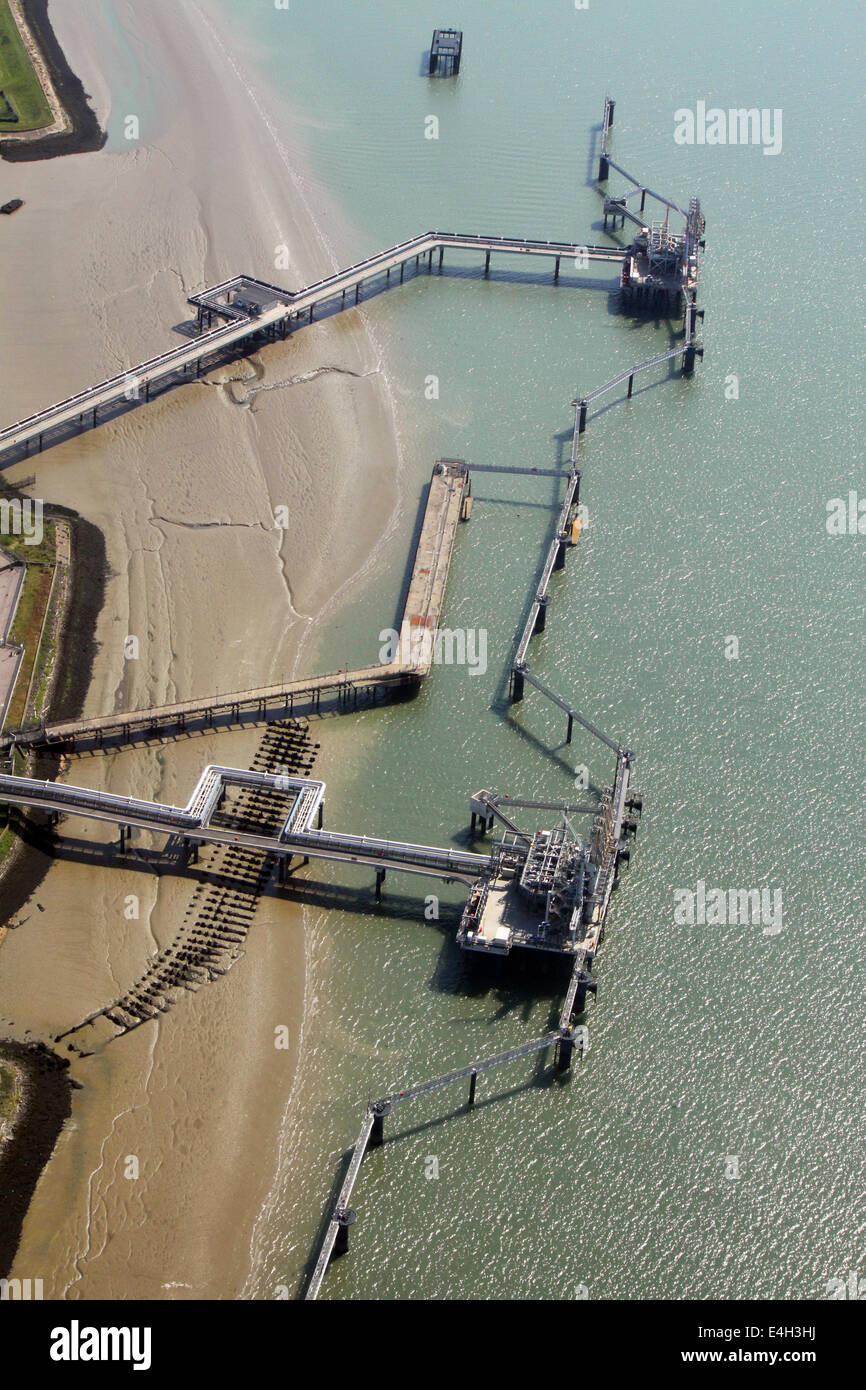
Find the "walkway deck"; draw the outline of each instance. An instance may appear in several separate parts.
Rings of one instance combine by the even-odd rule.
[[[200,375],[204,360],[237,348],[256,337],[284,337],[304,319],[311,323],[317,307],[339,295],[344,308],[348,292],[355,290],[354,303],[358,303],[363,282],[383,274],[390,280],[391,271],[400,268],[402,281],[407,263],[426,257],[430,269],[436,252],[441,266],[446,248],[484,252],[487,271],[493,254],[554,258],[557,281],[562,259],[622,263],[626,252],[616,247],[585,246],[578,243],[496,237],[471,234],[426,232],[293,293],[243,274],[190,298],[200,314],[218,312],[211,305],[216,291],[227,299],[242,288],[256,290],[266,307],[239,316],[232,310],[230,322],[200,334],[196,339],[143,362],[0,430],[0,455],[34,443],[43,449],[49,431],[97,424],[99,410],[121,403],[127,406],[150,398],[151,387],[168,379]]]
[[[277,835],[263,835],[231,827],[212,825],[207,808],[193,810],[203,788],[211,785],[207,774],[222,772],[231,783],[258,781],[276,786],[291,781],[320,795],[308,798],[309,817],[319,807],[325,784],[307,779],[288,779],[275,775],[245,773],[237,769],[207,769],[186,808],[120,796],[67,784],[0,774],[0,801],[115,824],[120,827],[124,844],[129,826],[181,838],[191,843],[229,844],[237,849],[273,855],[287,861],[299,856],[357,863],[382,871],[393,870],[470,884],[491,865],[491,856],[433,846],[303,828],[284,828]]]

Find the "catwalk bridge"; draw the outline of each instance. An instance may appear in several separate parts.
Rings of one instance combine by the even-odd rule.
[[[432,269],[434,257],[441,268],[446,250],[474,251],[484,255],[485,273],[489,273],[492,256],[506,255],[532,261],[542,257],[554,261],[554,281],[559,280],[562,261],[583,266],[588,261],[622,265],[625,252],[615,247],[581,245],[577,243],[436,232],[426,232],[327,277],[295,293],[250,276],[238,275],[189,298],[196,311],[200,334],[193,340],[141,363],[0,430],[0,455],[42,448],[65,431],[97,425],[99,418],[108,419],[112,408],[149,400],[153,388],[159,384],[177,384],[200,374],[206,361],[237,352],[256,339],[282,339],[299,326],[313,321],[317,309],[339,299],[341,308],[359,303],[363,284],[384,275],[387,284],[397,270],[402,283],[407,265]],[[215,318],[229,320],[215,328],[211,326]]]
[[[355,863],[375,868],[379,875],[388,869],[470,884],[490,866],[492,856],[372,837],[322,831],[321,825],[325,788],[324,782],[277,773],[262,773],[212,765],[206,768],[185,808],[60,783],[0,774],[0,801],[45,810],[56,816],[63,814],[112,823],[121,829],[121,850],[125,849],[131,827],[182,838],[188,849],[200,843],[229,844],[238,849],[275,855],[285,867],[296,856]],[[283,824],[275,835],[259,835],[234,826],[212,822],[230,788],[253,787],[276,793],[290,803]],[[525,855],[518,847],[512,852],[515,864]]]
[[[422,233],[294,292],[248,275],[237,275],[188,298],[196,311],[198,334],[193,341],[169,350],[1,429],[0,456],[8,462],[64,438],[68,432],[91,427],[138,402],[150,400],[154,386],[178,384],[200,374],[207,362],[235,356],[253,341],[284,338],[328,304],[336,311],[359,303],[363,285],[384,276],[386,286],[405,279],[406,267],[442,267],[446,250],[483,254],[485,274],[489,274],[493,255],[553,261],[553,282],[559,282],[563,261],[581,271],[591,262],[619,266],[623,300],[673,310],[685,301],[683,343],[633,366],[580,400],[582,430],[589,404],[627,379],[630,398],[635,375],[681,355],[685,373],[690,373],[703,349],[696,335],[698,251],[703,245],[704,219],[697,199],[692,199],[688,211],[644,185],[611,159],[607,146],[616,103],[605,100],[598,179],[605,182],[612,167],[633,186],[617,198],[605,197],[603,225],[628,218],[640,228],[630,247],[433,231]],[[647,197],[664,207],[664,220],[645,224],[642,217]],[[670,212],[683,216],[685,225],[681,234],[670,230]],[[640,192],[640,216],[632,212],[627,201]]]

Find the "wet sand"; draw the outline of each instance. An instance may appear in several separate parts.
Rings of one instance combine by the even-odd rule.
[[[108,574],[85,710],[95,713],[255,685],[313,669],[317,618],[338,588],[360,572],[395,510],[398,457],[387,387],[358,313],[310,329],[8,470],[12,482],[36,473],[34,495],[73,508],[105,536]],[[298,287],[333,268],[266,120],[262,94],[253,99],[211,19],[202,26],[197,7],[150,0],[145,30],[132,5],[119,6],[121,22],[150,83],[154,117],[129,151],[92,153],[16,167],[14,191],[27,205],[2,228],[5,257],[17,265],[4,305],[2,419],[6,423],[171,345],[171,328],[190,316],[185,295],[242,270]],[[46,1298],[233,1297],[245,1286],[254,1222],[273,1181],[281,1133],[302,1039],[306,962],[302,909],[271,896],[262,900],[242,958],[221,980],[184,997],[159,1024],[147,1024],[70,1069],[81,1090],[25,1220],[13,1273],[44,1280]],[[0,1035],[48,1039],[118,996],[171,938],[194,893],[189,879],[104,855],[109,828],[74,820],[60,825],[60,857],[20,912],[0,951]],[[72,761],[66,779],[127,794],[184,800],[206,761],[249,766],[262,732],[250,730]],[[52,15],[58,38],[105,123],[115,34],[97,8],[76,0]],[[274,270],[275,247],[289,246],[290,269]],[[279,1025],[288,1027],[289,1048],[273,1046]],[[287,527],[275,526],[277,508],[286,508]]]

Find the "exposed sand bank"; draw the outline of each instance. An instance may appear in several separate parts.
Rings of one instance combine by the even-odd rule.
[[[272,681],[300,671],[297,655],[334,591],[361,569],[394,510],[398,461],[387,388],[358,313],[313,328],[9,470],[13,479],[36,473],[35,495],[73,508],[105,534],[109,573],[86,709],[95,713]],[[211,22],[200,25],[196,7],[150,0],[145,29],[133,4],[118,7],[124,30],[150,83],[156,122],[127,153],[100,152],[18,167],[15,192],[27,206],[2,228],[4,257],[17,266],[5,299],[1,413],[5,423],[170,345],[172,326],[187,317],[186,294],[241,270],[297,286],[331,270],[279,149]],[[44,1280],[46,1297],[232,1297],[244,1287],[253,1221],[268,1193],[300,1043],[306,971],[302,912],[275,897],[262,901],[242,958],[224,978],[185,999],[158,1024],[147,1024],[71,1069],[83,1088],[26,1217],[14,1273]],[[0,1033],[50,1037],[117,996],[169,940],[194,891],[188,879],[101,861],[108,830],[86,821],[62,824],[63,854],[22,910],[0,953]],[[74,781],[131,794],[183,799],[208,760],[248,767],[262,735],[248,731],[72,762]],[[114,32],[96,6],[72,0],[53,16],[57,36],[106,120]],[[289,246],[291,269],[274,270],[275,247]],[[288,1050],[273,1047],[278,1024],[289,1029]],[[287,507],[287,529],[274,526],[279,507]],[[131,894],[138,898],[138,920],[126,916]]]

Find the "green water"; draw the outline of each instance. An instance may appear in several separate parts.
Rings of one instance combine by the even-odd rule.
[[[827,536],[826,501],[866,484],[857,451],[863,421],[855,373],[863,348],[853,132],[863,125],[854,36],[863,23],[856,5],[671,3],[662,14],[632,0],[617,5],[456,1],[445,16],[423,4],[292,0],[291,10],[225,5],[246,70],[272,86],[297,127],[318,188],[342,210],[327,232],[342,265],[428,228],[603,241],[600,197],[589,181],[605,92],[618,98],[611,152],[636,174],[682,202],[697,191],[708,221],[701,289],[707,356],[690,383],[660,370],[633,399],[592,419],[582,465],[589,524],[554,587],[548,630],[531,648],[533,669],[637,752],[636,779],[646,798],[637,854],[613,899],[584,1069],[564,1086],[531,1061],[481,1080],[477,1110],[444,1119],[464,1099],[447,1091],[388,1120],[393,1142],[367,1160],[356,1190],[353,1253],[328,1271],[323,1297],[573,1298],[582,1285],[592,1298],[812,1297],[862,1263],[856,1206],[863,1182],[859,995],[862,987],[864,717],[859,668],[863,655],[865,538]],[[538,1035],[552,1022],[565,977],[515,958],[481,969],[452,944],[460,893],[431,881],[393,878],[374,912],[369,871],[321,867],[309,871],[308,951],[315,987],[305,1023],[301,1129],[286,1135],[280,1190],[258,1236],[253,1294],[297,1286],[367,1098]],[[316,663],[369,661],[398,607],[413,523],[434,458],[555,467],[569,447],[573,396],[669,344],[678,325],[622,318],[602,267],[571,283],[424,275],[363,308],[392,381],[404,454],[403,509],[370,582],[324,633]],[[476,475],[473,521],[460,531],[448,591],[447,624],[488,630],[488,672],[441,666],[415,701],[328,724],[321,735],[343,762],[327,808],[331,826],[465,845],[469,794],[482,785],[531,796],[570,797],[579,763],[597,787],[610,778],[611,756],[586,737],[565,748],[563,720],[534,693],[512,714],[502,701],[508,654],[549,539],[558,493],[551,481]],[[675,145],[673,111],[698,103],[783,109],[783,150]],[[746,925],[676,926],[674,891],[707,886],[781,889],[785,924],[777,936]],[[460,79],[438,84],[421,76],[422,55],[436,22],[463,27],[466,51]],[[442,893],[440,923],[424,921],[424,893]],[[423,138],[428,115],[439,116],[439,141]],[[439,400],[424,397],[428,375],[439,376]],[[725,400],[728,375],[738,376],[739,400]]]

